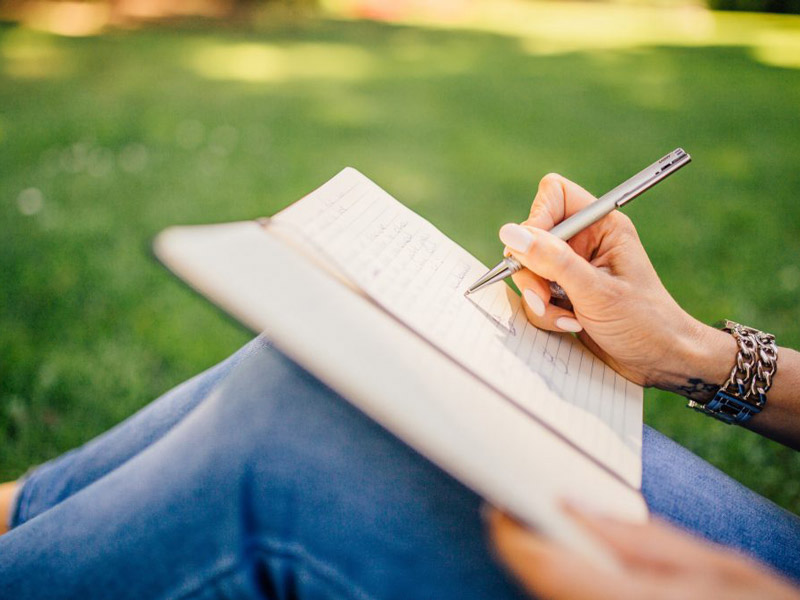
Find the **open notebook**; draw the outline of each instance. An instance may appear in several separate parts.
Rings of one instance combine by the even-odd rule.
[[[206,226],[174,227],[161,233],[154,244],[157,256],[175,273],[255,331],[265,331],[278,347],[404,441],[495,504],[582,551],[597,555],[598,549],[558,510],[559,498],[580,498],[607,513],[631,520],[645,520],[647,512],[639,491],[641,478],[642,392],[591,354],[571,335],[544,332],[528,324],[519,296],[505,284],[496,284],[466,298],[463,291],[487,268],[429,223],[350,167],[307,196],[268,219]]]

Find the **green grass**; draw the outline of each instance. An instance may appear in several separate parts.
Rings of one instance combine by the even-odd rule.
[[[415,24],[394,25],[321,19],[269,25],[252,32],[198,28],[119,32],[83,39],[61,38],[8,26],[0,29],[0,441],[0,478],[14,478],[26,469],[94,436],[172,386],[236,350],[250,335],[172,278],[150,255],[149,242],[160,229],[172,224],[236,220],[268,214],[293,201],[349,164],[357,167],[488,263],[501,250],[495,234],[500,223],[524,218],[540,176],[558,170],[598,194],[678,145],[694,155],[695,163],[627,209],[668,288],[688,310],[707,322],[725,316],[774,332],[782,344],[799,346],[800,225],[800,80],[797,19],[744,15],[712,17],[713,30],[675,29],[634,8],[614,8],[629,26],[615,33],[597,25],[598,8],[569,5],[528,5],[529,21],[503,13],[452,29]],[[800,513],[800,455],[743,430],[718,424],[686,410],[675,395],[647,391],[646,420],[778,503]]]

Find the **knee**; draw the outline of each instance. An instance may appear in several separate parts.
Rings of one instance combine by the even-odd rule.
[[[334,395],[331,390],[263,339],[259,338],[249,351],[218,383],[210,394],[209,402],[220,414],[217,418],[224,418],[228,412],[242,420],[241,425],[254,419],[262,412],[272,412],[277,404],[287,404],[292,407],[307,403],[310,398]]]

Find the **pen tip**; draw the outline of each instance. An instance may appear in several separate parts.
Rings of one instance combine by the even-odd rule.
[[[464,292],[464,297],[468,297],[472,292],[472,290],[468,289]]]

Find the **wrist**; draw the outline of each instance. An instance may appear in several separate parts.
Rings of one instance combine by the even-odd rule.
[[[732,336],[725,332],[700,322],[690,317],[685,327],[676,337],[674,350],[676,359],[672,367],[655,386],[681,395],[692,400],[703,403],[711,399],[727,379],[734,364],[738,346]]]

